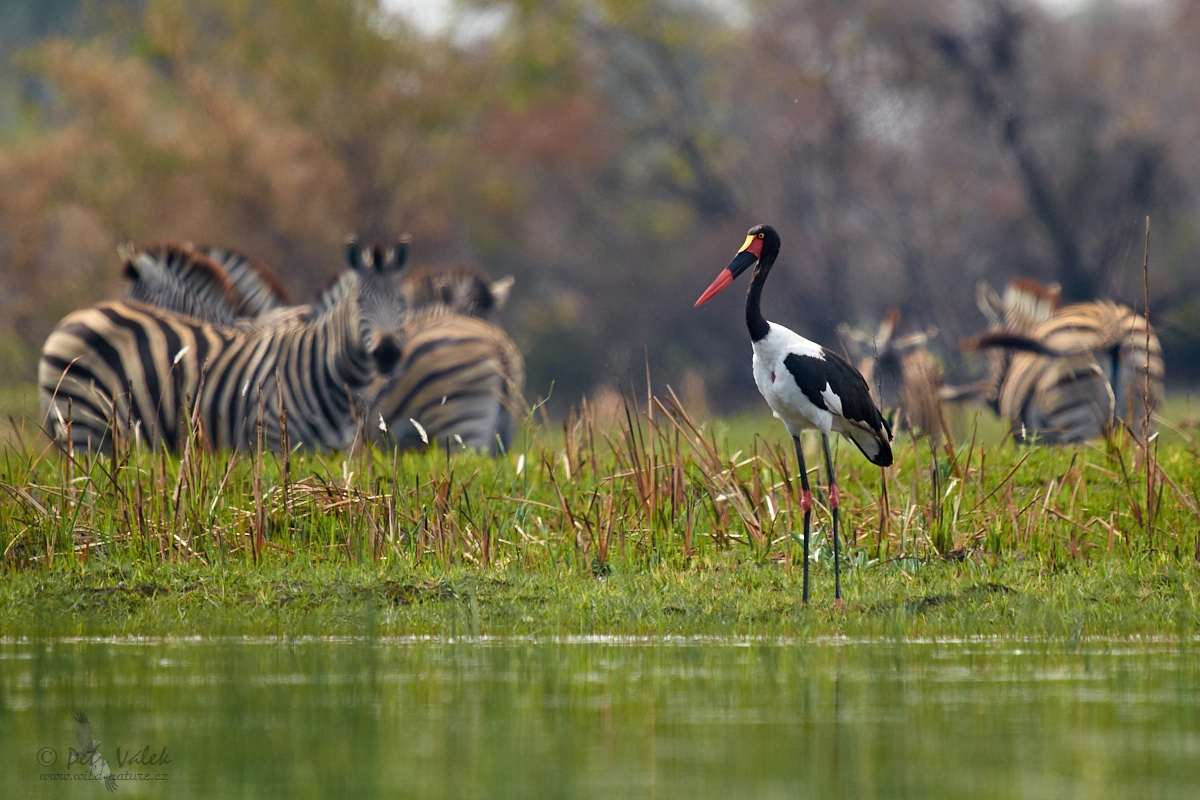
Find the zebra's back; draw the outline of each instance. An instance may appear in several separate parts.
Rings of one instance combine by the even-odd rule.
[[[476,318],[452,314],[436,314],[411,320],[406,326],[406,343],[396,377],[381,385],[370,407],[369,424],[380,442],[404,448],[419,448],[435,441],[450,450],[466,448],[493,453],[512,442],[516,418],[523,410],[524,361],[512,340],[497,326]],[[383,420],[387,430],[380,430],[379,420]],[[426,433],[424,439],[413,421]]]
[[[233,338],[218,329],[187,316],[165,312],[144,304],[108,302],[77,311],[64,318],[45,341],[39,366],[39,394],[48,429],[58,438],[75,446],[103,450],[111,443],[112,427],[149,443],[177,447],[182,434],[181,411],[199,399],[202,364],[218,362]]]
[[[1035,434],[1053,442],[1077,442],[1093,439],[1120,420],[1143,436],[1147,417],[1161,402],[1163,394],[1163,367],[1160,345],[1147,320],[1126,306],[1107,301],[1096,301],[1065,306],[1035,328],[1032,336],[1063,356],[1051,357],[1022,352],[1012,356],[999,395],[999,413],[1010,421],[1015,435]]]
[[[244,253],[222,246],[205,246],[199,250],[219,266],[227,275],[239,301],[239,315],[247,317],[261,316],[290,305],[288,294],[278,277],[269,267]]]
[[[358,327],[351,314],[330,312],[310,325],[282,324],[261,331],[216,327],[196,319],[138,303],[106,302],[69,314],[46,339],[39,367],[39,392],[47,430],[57,439],[76,448],[108,450],[113,436],[132,437],[150,446],[180,447],[194,418],[202,433],[202,444],[211,447],[251,448],[256,444],[258,421],[262,421],[264,446],[278,452],[282,444],[282,417],[287,413],[289,445],[335,448],[346,446],[356,433],[357,394],[367,387],[374,373],[358,339]]]
[[[1070,443],[1087,441],[1099,435],[1111,424],[1114,404],[1111,387],[1092,354],[1084,352],[1070,357],[1054,358],[1023,352],[1013,356],[1006,379],[1002,385],[998,401],[1000,415],[1009,420],[1014,436],[1021,441],[1034,436],[1047,443]]]

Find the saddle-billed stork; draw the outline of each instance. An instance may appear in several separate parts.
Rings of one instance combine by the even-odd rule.
[[[799,433],[809,428],[820,431],[829,483],[828,499],[832,514],[836,602],[841,604],[838,533],[840,500],[829,445],[829,435],[833,430],[850,439],[873,464],[886,467],[892,464],[891,428],[871,399],[866,380],[846,359],[782,326],[764,320],[759,304],[766,279],[780,251],[780,236],[769,224],[750,228],[745,242],[727,268],[723,270],[694,304],[697,308],[727,287],[744,271],[755,266],[746,301],[746,320],[753,346],[753,373],[756,384],[777,418],[782,420],[794,442],[799,465],[804,532],[803,603],[809,602],[809,541],[812,500]]]

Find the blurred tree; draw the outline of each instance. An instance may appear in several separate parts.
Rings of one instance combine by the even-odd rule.
[[[1109,296],[1140,304],[1143,218],[1154,218],[1151,311],[1166,347],[1169,380],[1190,370],[1199,378],[1200,282],[1197,261],[1200,110],[1200,5],[1182,0],[1139,8],[1101,3],[1064,18],[1022,0],[756,0],[734,7],[692,0],[470,0],[461,11],[497,22],[484,36],[422,35],[369,0],[131,0],[89,25],[18,56],[25,77],[46,87],[0,147],[0,362],[15,341],[24,355],[6,368],[31,380],[30,355],[62,312],[119,291],[114,246],[123,239],[217,241],[247,250],[276,266],[297,299],[310,298],[340,267],[342,237],[352,232],[371,240],[412,232],[415,261],[470,260],[518,281],[504,319],[527,356],[530,393],[544,396],[555,383],[556,411],[601,386],[640,380],[647,358],[656,381],[706,389],[720,410],[758,401],[748,372],[738,293],[732,291],[698,312],[691,304],[755,222],[772,222],[785,240],[767,312],[804,334],[832,344],[841,321],[872,328],[890,307],[899,307],[908,325],[941,327],[943,347],[980,326],[973,286],[982,277],[996,286],[1017,275],[1061,281],[1070,297]],[[946,351],[952,375],[970,369]]]

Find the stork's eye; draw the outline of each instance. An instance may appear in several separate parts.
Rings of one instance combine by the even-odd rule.
[[[758,239],[763,239],[765,238],[765,234],[764,232],[760,232],[756,235]]]

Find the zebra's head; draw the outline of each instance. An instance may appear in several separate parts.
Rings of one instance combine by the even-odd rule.
[[[417,269],[407,275],[404,284],[410,310],[416,312],[447,312],[484,319],[490,321],[507,301],[514,279],[510,276],[498,281],[490,281],[487,275],[478,267],[465,263],[457,263],[437,268]]]
[[[939,333],[936,327],[904,335],[895,335],[902,315],[899,309],[891,309],[873,334],[842,324],[837,331],[857,361],[856,366],[867,382],[873,397],[881,408],[901,412],[900,424],[906,427],[917,424],[927,435],[936,436],[938,432],[930,423],[937,414],[938,393],[942,382],[941,369],[928,350],[928,343]]]
[[[403,239],[385,251],[379,245],[366,250],[355,240],[348,241],[346,253],[350,268],[358,277],[356,290],[359,312],[359,332],[363,346],[381,375],[389,376],[398,364],[402,354],[403,326],[407,316],[408,303],[403,290],[402,270],[407,258],[407,240]]]
[[[129,281],[125,299],[143,303],[219,325],[232,325],[241,314],[241,298],[222,267],[188,244],[166,244],[140,249],[125,243],[118,248],[124,275]]]

